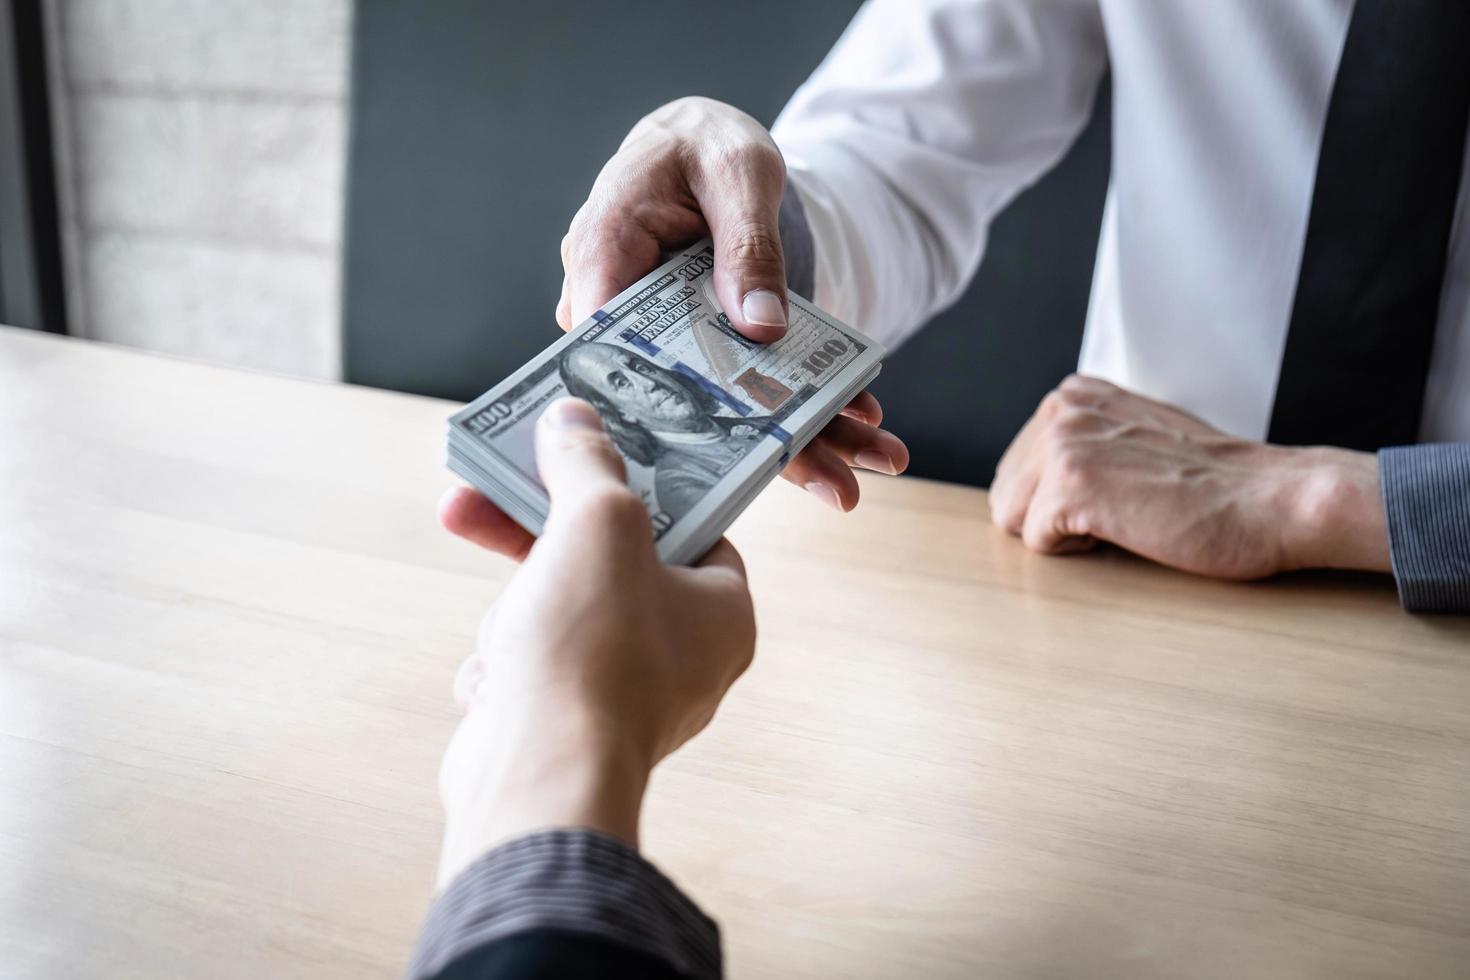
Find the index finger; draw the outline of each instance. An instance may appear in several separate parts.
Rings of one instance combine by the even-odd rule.
[[[585,320],[620,292],[657,267],[662,254],[660,241],[625,217],[608,214],[584,225],[575,222],[563,244],[562,256],[565,273],[562,295],[557,311],[559,326],[568,331]]]
[[[438,519],[446,530],[475,544],[519,562],[524,559],[535,540],[534,536],[502,511],[492,502],[473,489],[461,486],[453,488],[442,497],[438,506]]]

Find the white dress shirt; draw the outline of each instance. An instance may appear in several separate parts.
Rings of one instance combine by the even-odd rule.
[[[798,90],[773,128],[816,241],[816,303],[893,345],[961,296],[982,259],[988,223],[1011,199],[1059,160],[1088,120],[1099,81],[1111,69],[1113,96],[1112,167],[1079,370],[1176,405],[1237,436],[1263,440],[1269,424],[1311,204],[1319,142],[1352,7],[1351,0],[870,0],[810,80]],[[1462,177],[1421,427],[1422,441],[1470,441],[1470,220],[1465,215],[1469,166]]]

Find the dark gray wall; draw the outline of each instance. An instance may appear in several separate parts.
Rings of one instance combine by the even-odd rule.
[[[613,4],[556,0],[527,4],[392,0],[360,0],[356,13],[344,313],[347,377],[354,382],[464,399],[490,386],[559,336],[552,314],[561,284],[558,242],[601,166],[633,123],[650,108],[681,95],[700,94],[732,102],[768,124],[840,33],[858,4],[849,0],[696,4],[651,0]],[[892,429],[910,443],[914,473],[986,485],[1001,451],[1043,394],[1075,365],[1107,173],[1108,134],[1104,110],[1060,167],[1001,216],[993,230],[989,256],[967,297],[889,359],[876,387]]]

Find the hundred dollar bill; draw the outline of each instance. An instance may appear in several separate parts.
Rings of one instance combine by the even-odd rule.
[[[593,404],[627,463],[630,486],[644,503],[662,556],[669,561],[691,561],[708,549],[754,494],[878,372],[883,351],[880,346],[792,293],[788,331],[781,340],[766,346],[750,342],[732,328],[713,291],[713,248],[706,241],[686,249],[603,307],[528,364],[450,418],[450,464],[536,534],[547,510],[547,496],[536,475],[533,453],[533,426],[548,403],[570,394]]]

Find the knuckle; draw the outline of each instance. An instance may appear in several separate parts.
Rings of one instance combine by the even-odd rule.
[[[782,253],[779,238],[775,231],[763,222],[748,221],[741,224],[727,235],[725,253],[730,259],[747,270],[755,269],[766,271],[772,267],[778,267],[782,261]]]
[[[1000,514],[999,525],[1008,535],[1019,536],[1022,532],[1025,524],[1026,512],[1018,507],[1011,506],[1004,509]]]
[[[624,473],[624,465],[622,456],[617,450],[611,438],[605,431],[596,429],[567,431],[562,437],[562,445],[567,449],[578,454],[595,457],[610,465],[620,474]]]
[[[653,113],[662,117],[678,117],[693,113],[705,113],[722,104],[706,96],[692,95],[687,95],[675,99],[665,104]]]
[[[988,496],[989,513],[992,523],[998,526],[1003,526],[1003,520],[1007,507],[1007,501],[996,489],[993,484]]]
[[[681,111],[696,111],[702,113],[714,112],[724,108],[725,104],[710,97],[698,95],[688,95],[675,100],[669,104],[671,108]]]
[[[1069,385],[1065,383],[1056,390],[1059,407],[1063,409],[1069,408],[1074,409],[1082,407],[1091,402],[1086,389],[1073,385]]]
[[[1053,417],[1060,413],[1063,408],[1069,403],[1066,396],[1059,387],[1053,390],[1043,397],[1038,409],[1038,414],[1048,417]]]
[[[561,257],[565,271],[570,274],[591,255],[595,255],[597,251],[597,243],[601,235],[603,222],[600,215],[593,211],[590,200],[574,216],[560,245]]]
[[[1058,388],[1064,402],[1071,405],[1088,408],[1098,411],[1106,411],[1114,400],[1114,396],[1121,390],[1104,380],[1074,373],[1066,378]]]
[[[643,504],[636,496],[625,488],[618,487],[600,491],[587,499],[582,509],[582,518],[598,526],[612,529],[616,533],[645,530],[649,518]]]
[[[1007,501],[993,506],[991,511],[992,523],[1009,534],[1013,535],[1020,534],[1024,521],[1024,514]]]
[[[1026,544],[1030,549],[1039,553],[1048,554],[1057,553],[1068,536],[1066,531],[1067,519],[1061,513],[1052,513],[1029,529],[1026,538]]]
[[[1103,379],[1074,372],[1064,379],[1059,387],[1070,392],[1095,398],[1115,393],[1121,390],[1115,385]]]
[[[1007,477],[999,468],[990,488],[988,499],[991,522],[998,527],[1010,531],[1015,509]]]
[[[1087,487],[1092,480],[1093,470],[1091,455],[1087,450],[1075,444],[1065,444],[1056,451],[1051,466],[1053,481],[1061,491],[1078,491]]]
[[[739,116],[739,111],[725,103],[703,96],[685,96],[664,104],[643,117],[630,132],[624,146],[641,141],[645,146],[695,147],[705,142],[711,130],[727,125],[732,114]]]
[[[1047,528],[1051,527],[1052,519],[1049,511],[1044,511],[1038,506],[1030,519],[1026,523],[1019,536],[1027,548],[1033,551],[1045,551],[1044,545]]]
[[[1070,402],[1063,405],[1057,412],[1053,419],[1053,431],[1063,439],[1083,434],[1092,430],[1096,420],[1094,413],[1085,405]]]
[[[705,166],[723,183],[759,187],[780,186],[785,174],[784,161],[778,149],[767,139],[740,138],[733,141],[724,141],[706,151]]]
[[[762,185],[781,184],[785,177],[784,159],[776,145],[767,138],[746,143],[743,149],[741,161],[745,172]]]
[[[1091,379],[1075,372],[1068,375],[1060,384],[1058,390],[1069,393],[1073,393],[1084,392],[1089,390]]]

